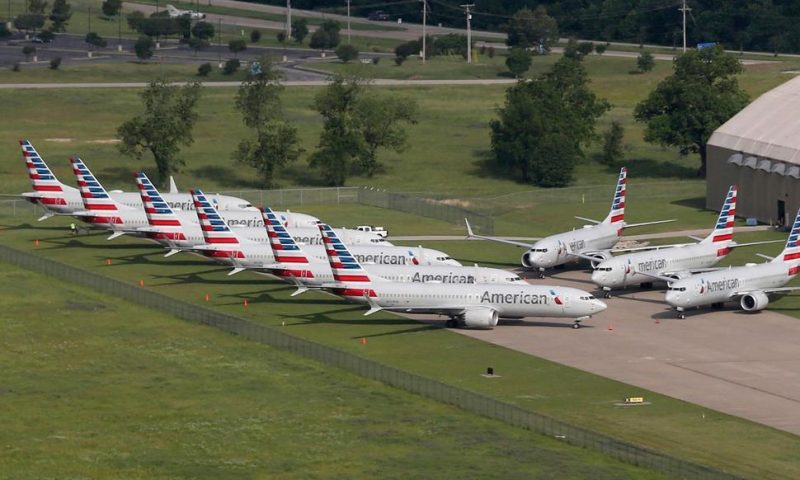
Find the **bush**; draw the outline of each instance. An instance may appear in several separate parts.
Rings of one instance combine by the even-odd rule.
[[[276,34],[276,38],[281,44],[285,43],[285,42],[287,38],[286,34],[284,31],[280,31]]]
[[[198,76],[205,77],[210,74],[213,68],[212,67],[210,63],[203,63],[198,67],[197,74]]]
[[[198,22],[192,27],[191,32],[192,36],[202,40],[207,40],[213,38],[215,34],[215,30],[213,25],[211,23],[203,21]]]
[[[223,74],[227,75],[231,75],[235,73],[239,69],[241,65],[240,61],[235,58],[233,59],[229,59],[225,64],[223,70]]]
[[[406,42],[397,46],[394,51],[396,57],[403,59],[397,64],[400,65],[411,55],[418,54],[421,49],[419,41],[414,40],[412,41]]]
[[[7,24],[4,20],[3,22],[0,22],[0,38],[5,38],[11,35],[11,31],[8,29]]]
[[[247,45],[245,39],[234,39],[229,41],[229,46],[228,44],[229,49],[234,55],[238,57],[238,53],[247,50]]]
[[[584,57],[590,54],[591,54],[594,49],[595,48],[593,43],[591,42],[580,42],[577,48],[582,57]]]
[[[110,17],[115,16],[120,12],[122,5],[122,0],[106,0],[102,3],[101,8],[103,13],[106,17]]]
[[[260,30],[252,30],[250,33],[250,39],[251,43],[257,43],[259,42],[261,38],[261,34]],[[285,38],[285,33],[284,36]]]
[[[600,158],[601,162],[606,165],[611,165],[620,162],[624,159],[624,147],[623,143],[624,133],[624,129],[619,121],[613,120],[608,130],[602,134],[603,140],[602,152]]]
[[[19,62],[15,62],[12,67],[12,71],[17,72],[21,71],[20,70],[20,64]]]
[[[62,62],[62,58],[60,57],[54,57],[54,58],[50,60],[49,67],[50,69],[54,70],[58,70]]]
[[[524,73],[528,71],[532,62],[532,55],[527,49],[515,47],[510,49],[505,63],[510,72],[517,78],[521,77]]]
[[[652,54],[648,51],[644,51],[638,56],[637,61],[637,65],[638,69],[642,72],[649,72],[654,68],[655,64],[655,60]]]
[[[52,42],[55,38],[56,34],[49,30],[43,30],[43,31],[38,32],[37,37],[43,41],[43,42],[48,43]]]
[[[407,57],[404,57],[396,56],[394,59],[396,66],[400,66],[405,62],[406,58]]]
[[[373,57],[371,61],[373,65],[378,65],[380,61],[380,57]]]
[[[359,50],[355,46],[347,44],[342,44],[336,48],[335,52],[337,56],[342,62],[347,63],[358,58],[359,54]]]
[[[30,45],[27,45],[22,48],[22,52],[26,57],[30,57],[30,56],[35,54],[36,53],[36,49],[35,47]]]
[[[128,25],[130,29],[135,31],[139,31],[141,22],[147,18],[143,12],[137,10],[132,12],[128,14],[126,20]]]
[[[495,52],[495,47],[491,46],[488,49],[488,57],[490,58],[494,58],[496,51]]]
[[[96,47],[103,48],[107,46],[107,41],[100,36],[100,35],[95,32],[88,32],[85,38],[85,42],[91,45]]]
[[[595,45],[595,52],[599,55],[601,55],[606,51],[607,47],[605,44],[599,44]]]
[[[137,56],[141,60],[147,60],[153,56],[154,43],[151,37],[145,36],[141,36],[134,45],[134,50]]]

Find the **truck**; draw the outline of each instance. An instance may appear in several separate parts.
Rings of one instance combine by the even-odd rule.
[[[371,233],[375,234],[385,239],[388,235],[388,231],[384,227],[380,226],[361,225],[356,227],[356,230],[364,232]]]

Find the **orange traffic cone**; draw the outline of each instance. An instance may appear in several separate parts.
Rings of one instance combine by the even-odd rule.
[[[248,299],[244,299],[244,303],[243,303],[245,308],[247,308],[249,304]]]
[[[40,245],[40,241],[41,240],[37,239],[35,240],[34,241],[34,245],[38,247]]]
[[[360,342],[362,345],[366,345],[368,342],[368,341],[366,337],[362,337],[360,341]]]
[[[144,287],[144,280],[142,279],[139,280],[139,285],[140,287]]]
[[[111,265],[112,263],[112,261],[109,257],[107,260],[106,258],[106,263],[107,265]]]
[[[209,301],[209,297],[210,298],[208,293],[206,293],[204,297],[204,299],[207,303]]]
[[[613,331],[614,330],[613,321],[609,321],[608,325],[608,329],[609,331]]]

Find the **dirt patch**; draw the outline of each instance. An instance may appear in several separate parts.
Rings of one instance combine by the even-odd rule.
[[[441,200],[437,200],[434,202],[452,206],[456,206],[467,209],[471,208],[472,204],[471,202],[466,200],[460,199],[443,199]]]
[[[92,303],[78,302],[69,300],[65,302],[65,306],[67,309],[74,310],[94,312],[106,309],[108,307],[103,304],[96,304]]]
[[[46,138],[45,141],[49,142],[66,143],[71,142],[74,140],[71,138]]]
[[[94,144],[114,144],[121,143],[121,139],[99,139],[95,140],[90,140],[85,143]]]

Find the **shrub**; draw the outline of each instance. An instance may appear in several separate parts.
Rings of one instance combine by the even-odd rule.
[[[280,31],[276,34],[276,38],[281,44],[285,43],[285,42],[287,38],[286,34],[284,31]]]
[[[607,47],[605,44],[599,44],[595,45],[595,52],[599,55],[601,55],[606,51]]]
[[[54,58],[50,60],[49,67],[50,69],[54,70],[58,70],[62,61],[62,57],[54,57]]]
[[[355,46],[346,44],[342,44],[336,48],[335,52],[337,56],[342,62],[347,63],[358,58],[359,54],[358,50]]]
[[[496,51],[495,52],[495,47],[491,46],[488,49],[488,57],[490,58],[494,58]]]
[[[237,71],[240,68],[241,64],[238,59],[234,58],[235,59],[229,59],[225,64],[222,72],[226,75],[231,75]]]
[[[27,45],[22,48],[22,52],[26,57],[30,57],[30,56],[35,54],[36,53],[36,49],[35,47],[30,45]]]
[[[203,77],[205,77],[211,73],[212,69],[212,67],[210,63],[202,63],[198,68],[197,75]]]
[[[91,45],[96,47],[103,48],[107,46],[107,41],[103,38],[96,32],[89,32],[85,37],[85,42]]]
[[[142,60],[147,60],[153,56],[154,43],[151,37],[145,36],[141,36],[134,45],[134,50],[138,58]]]
[[[401,66],[404,62],[406,59],[406,57],[395,56],[394,61],[397,66]]]
[[[260,30],[252,30],[250,33],[250,39],[251,43],[257,43],[259,42],[261,38],[261,34]],[[284,36],[285,38],[285,33]]]
[[[15,62],[12,67],[12,71],[17,72],[21,71],[20,70],[20,64],[19,62]]]
[[[380,57],[373,57],[372,60],[371,59],[373,65],[378,65],[380,61]]]

